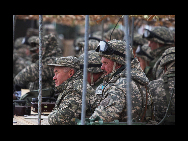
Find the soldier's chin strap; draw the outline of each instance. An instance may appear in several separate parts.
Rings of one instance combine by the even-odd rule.
[[[114,62],[113,67],[112,73],[113,72],[117,71],[115,70],[116,66],[116,62]]]
[[[93,79],[93,74],[94,73],[90,72],[91,76],[90,75],[91,79],[91,86],[95,85],[94,84]]]

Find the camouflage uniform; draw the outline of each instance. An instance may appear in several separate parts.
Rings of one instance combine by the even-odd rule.
[[[171,31],[167,28],[166,27],[162,27],[158,26],[160,27],[155,27],[150,31],[152,32],[161,38],[162,38],[162,40],[157,38],[157,37],[150,38],[146,38],[147,40],[152,41],[159,43],[161,43],[165,45],[163,46],[151,51],[151,56],[154,57],[154,61],[153,59],[149,64],[149,66],[146,73],[147,76],[150,75],[151,80],[155,80],[159,78],[160,76],[160,74],[156,74],[156,70],[158,69],[159,63],[159,59],[166,49],[170,48],[174,43],[168,41],[174,41],[173,35]]]
[[[99,106],[95,110],[90,119],[94,119],[98,116],[106,122],[110,122],[116,119],[120,121],[125,121],[127,120],[126,97],[126,76],[124,66],[122,66],[117,70],[113,71],[104,78],[104,82],[102,86],[100,84],[97,88],[96,93],[98,93],[98,90],[102,88],[102,99]],[[145,91],[143,91],[140,89],[149,83],[147,82],[149,82],[147,78],[140,67],[138,60],[135,57],[131,62],[131,79],[132,77],[131,84],[132,106],[132,113],[133,121],[140,121],[142,114],[142,106],[143,108],[142,99],[144,103],[143,95],[145,95]],[[112,41],[108,41],[109,46],[115,50],[120,52],[121,53],[126,54],[125,52],[125,48],[126,46],[124,41],[118,40],[110,40]],[[101,51],[100,55],[118,63],[123,65],[125,64],[125,60],[124,58],[120,56],[115,54],[109,55],[103,54]],[[132,52],[132,48],[130,48],[131,54],[131,56],[133,56]]]
[[[139,34],[135,34],[133,40],[133,44],[132,49],[134,50],[135,49],[136,50],[138,46],[138,45],[142,45],[141,46],[148,43],[149,42],[145,39],[141,37],[143,36]]]
[[[55,88],[55,93],[59,95],[58,96],[55,106],[53,110],[48,116],[48,120],[49,124],[54,125],[61,125],[74,124],[74,118],[79,118],[79,120],[81,116],[82,98],[82,93],[83,87],[82,89],[83,83],[83,78],[82,71],[78,70],[80,67],[79,60],[75,57],[70,56],[66,57],[63,57],[57,58],[55,63],[53,64],[49,64],[49,66],[62,66],[74,68],[77,70],[74,75],[65,81],[60,85]],[[87,88],[86,101],[87,99],[86,110],[87,108],[86,115],[88,112],[89,107],[91,107],[91,103],[93,106],[92,98],[94,94],[94,92],[90,85],[88,84],[87,83]]]
[[[124,38],[124,31],[120,29],[114,29],[114,32],[113,29],[112,29],[110,30],[104,34],[105,41],[106,40],[110,40],[110,36],[111,36],[111,40],[115,39],[118,40],[123,40]],[[113,31],[113,33],[111,32]],[[112,36],[111,34],[112,33]]]
[[[43,39],[43,44],[44,46],[42,54],[43,58],[42,56],[42,88],[45,89],[50,88],[54,86],[53,80],[52,80],[54,73],[53,74],[53,69],[48,67],[47,64],[53,63],[55,59],[56,58],[52,56],[56,56],[61,55],[61,52],[57,52],[58,50],[56,49],[57,45],[57,41],[54,35],[50,34],[49,35],[45,35]],[[38,60],[34,63],[33,63],[25,68],[15,76],[14,81],[15,84],[20,85],[26,85],[30,82],[33,82],[31,83],[30,84],[30,88],[29,86],[30,91],[33,90],[37,90],[39,87],[39,80],[38,82],[39,76],[39,62]]]
[[[21,38],[17,38],[14,45],[13,58],[13,78],[23,69],[27,66],[31,64],[31,58],[29,55],[28,57],[26,52],[30,50],[29,49],[30,47],[28,45],[24,44],[22,44],[23,37],[19,37]]]
[[[88,53],[88,65],[87,69],[89,73],[90,71],[91,75],[91,85],[94,90],[98,87],[97,86],[103,82],[104,74],[95,82],[93,82],[93,73],[99,73],[104,71],[102,70],[101,69],[101,65],[102,65],[101,61],[101,57],[100,57],[98,52],[95,52],[95,50],[90,50]],[[84,58],[84,54],[81,54],[79,58],[80,62],[80,66],[82,66],[81,70],[82,68],[83,70]]]
[[[167,49],[162,55],[160,59],[160,63],[159,64],[162,69],[163,69],[163,73],[162,77],[156,80],[151,81],[148,86],[149,86],[151,95],[152,95],[152,99],[154,104],[154,111],[155,119],[158,123],[159,122],[165,117],[165,114],[167,114],[166,118],[163,120],[162,124],[174,124],[175,122],[175,47],[170,47],[172,48]],[[169,106],[168,111],[167,110],[168,104]],[[171,100],[170,105],[169,104],[169,100],[170,102]]]
[[[95,40],[91,39],[90,41],[89,39],[88,50],[88,51],[93,50],[95,50],[97,47],[99,43],[97,40]],[[78,57],[85,52],[84,51],[85,42],[80,42],[79,41],[78,46],[80,49],[78,56]]]

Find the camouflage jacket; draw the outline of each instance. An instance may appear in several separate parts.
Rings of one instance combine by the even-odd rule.
[[[49,124],[54,125],[69,125],[74,124],[74,118],[79,118],[80,120],[81,115],[82,99],[83,81],[83,76],[81,71],[79,69],[72,77],[68,79],[60,85],[59,86],[55,88],[55,93],[59,93],[58,96],[55,106],[53,110],[48,116],[48,120]],[[89,84],[87,84],[86,104],[86,114],[88,110],[93,103],[94,91],[93,90]]]
[[[162,70],[161,73],[162,74],[160,78],[156,80],[151,81],[148,86],[149,86],[150,92],[152,96],[152,100],[153,100],[155,120],[158,122],[162,120],[166,113],[168,115],[166,119],[162,121],[171,122],[171,124],[175,120],[173,116],[170,115],[175,115],[175,47],[171,47],[165,51],[159,60],[159,66],[161,69]],[[170,104],[167,112],[167,109],[170,99],[171,99],[171,106]]]
[[[102,91],[102,99],[99,106],[95,110],[90,119],[94,119],[98,116],[106,122],[110,122],[117,119],[120,121],[126,121],[127,119],[127,115],[126,117],[127,112],[126,95],[126,80],[125,71],[127,70],[123,70],[115,76],[113,76],[109,79],[107,84],[104,87]],[[138,60],[136,58],[130,63],[132,63],[131,78],[131,85],[132,105],[132,113],[133,121],[137,121],[137,122],[141,119],[142,107],[142,97],[140,92],[141,88],[149,82],[148,78],[145,75],[141,68],[140,68]],[[145,93],[143,90],[143,94],[145,95]]]
[[[167,46],[161,47],[154,50],[150,52],[152,57],[154,57],[154,58],[149,64],[149,66],[146,66],[146,69],[145,67],[144,71],[149,80],[151,81],[156,79],[156,70],[158,67],[158,61],[162,54],[162,52],[163,54],[165,50],[170,47],[169,45]]]
[[[53,72],[53,68],[47,66],[47,64],[55,63],[54,62],[56,57],[54,56],[58,56],[62,55],[62,52],[58,51],[57,45],[57,41],[55,40],[54,35],[50,34],[45,36],[44,37],[44,48],[42,54],[42,89],[46,89],[54,87],[53,78],[54,73]],[[18,84],[24,85],[28,85],[29,83],[29,87],[30,91],[39,89],[39,60],[36,61],[36,62],[29,65],[16,75],[14,79],[14,83],[20,85]]]

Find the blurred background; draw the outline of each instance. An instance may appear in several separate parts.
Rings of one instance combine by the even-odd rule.
[[[51,33],[55,34],[58,40],[59,48],[61,48],[63,57],[64,56],[75,55],[76,53],[76,40],[78,40],[78,38],[84,38],[85,28],[85,15],[43,15],[43,36],[47,34]],[[175,15],[129,15],[129,22],[131,28],[133,18],[134,16],[134,34],[143,34],[143,32],[144,28],[149,29],[150,29],[155,26],[163,26],[167,27],[175,32]],[[117,23],[116,29],[124,29],[123,17],[121,20],[120,18],[123,15],[90,15],[89,18],[89,36],[92,36],[97,37],[103,39],[103,37],[104,33],[114,28]],[[39,34],[39,24],[38,19],[39,21],[39,15],[16,15],[15,18],[14,45],[16,39],[26,37],[34,36],[38,36]],[[132,33],[131,29],[130,27],[129,32],[130,33]],[[120,20],[118,24],[117,25],[118,19],[120,19]]]

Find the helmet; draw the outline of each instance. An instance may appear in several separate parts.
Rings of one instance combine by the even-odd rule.
[[[123,40],[124,36],[124,31],[119,29],[114,29],[114,32],[113,29],[112,29],[110,30],[104,34],[104,38],[108,40],[110,40],[110,35],[111,37],[111,41],[112,39]],[[111,32],[113,31],[113,33]],[[112,36],[111,34],[112,33]]]
[[[165,27],[159,26],[158,27],[154,27],[151,31],[147,29],[146,28],[143,34],[143,38],[145,38],[150,41],[154,41],[158,43],[167,44],[174,44],[174,40],[172,31]]]
[[[101,57],[100,57],[98,52],[95,52],[95,50],[91,50],[89,51],[88,52],[88,66],[87,70],[90,72],[95,73],[103,72],[103,70],[101,70],[101,65],[102,65],[101,61]],[[80,69],[83,69],[84,61],[84,53],[79,56],[80,64]]]
[[[136,56],[141,58],[147,61],[151,61],[155,58],[152,58],[151,53],[150,55],[151,49],[147,44],[145,44],[142,46],[139,45],[136,51]]]
[[[125,59],[126,53],[125,51],[126,43],[125,41],[113,39],[114,40],[107,41],[109,42],[104,41],[100,41],[99,45],[96,50],[96,51],[100,53],[98,54],[102,57],[105,57],[111,60],[120,64],[125,65]],[[131,55],[130,54],[131,58],[133,58],[133,54],[132,49],[129,45],[129,47],[130,51]]]

